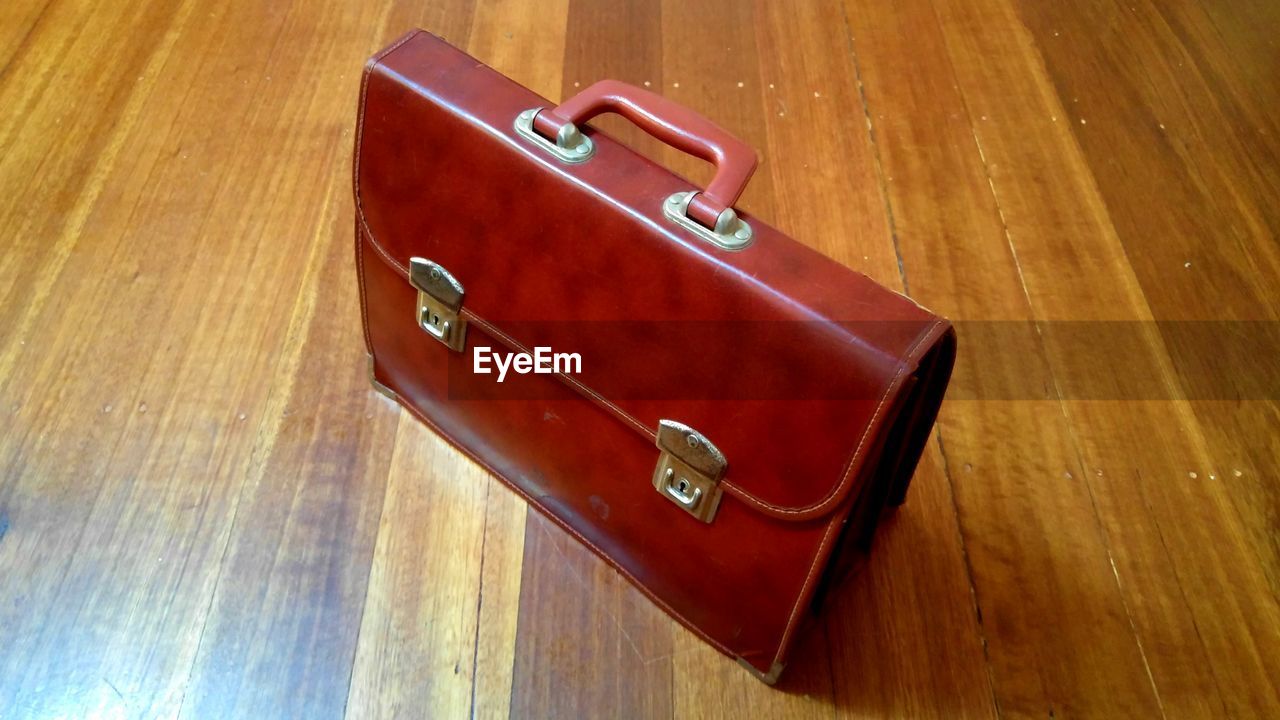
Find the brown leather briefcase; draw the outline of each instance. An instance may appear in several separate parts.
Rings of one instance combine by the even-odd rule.
[[[417,31],[397,41],[368,62],[361,90],[355,152],[356,249],[364,329],[374,383],[611,564],[671,616],[770,683],[777,679],[801,623],[815,610],[823,591],[868,539],[883,508],[900,504],[938,410],[954,362],[955,338],[948,322],[780,233],[758,218],[731,209],[756,165],[755,151],[707,120],[657,95],[610,80],[597,83],[558,107],[428,33]],[[715,179],[703,190],[583,123],[601,112],[619,113],[666,143],[714,163]]]

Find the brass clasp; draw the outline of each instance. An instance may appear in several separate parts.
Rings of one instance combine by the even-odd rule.
[[[444,268],[435,262],[414,256],[410,261],[410,282],[418,291],[416,317],[421,329],[454,351],[460,352],[465,348],[466,320],[459,317],[464,292],[462,285]]]
[[[720,503],[722,491],[719,484],[727,468],[727,461],[722,453],[706,438],[695,430],[681,423],[666,419],[660,420],[656,443],[661,452],[653,478],[653,484],[659,493],[698,519],[708,523],[712,521]]]

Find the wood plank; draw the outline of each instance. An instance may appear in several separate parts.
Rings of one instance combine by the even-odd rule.
[[[1075,100],[1115,109],[1118,121],[1072,130],[1086,158],[1099,167],[1099,190],[1117,220],[1117,231],[1155,317],[1162,320],[1210,319],[1218,322],[1251,318],[1274,324],[1280,276],[1275,238],[1280,229],[1280,172],[1274,159],[1280,151],[1268,97],[1274,97],[1275,72],[1258,71],[1275,65],[1274,48],[1257,39],[1254,28],[1275,26],[1275,6],[1245,6],[1231,15],[1182,3],[1160,6],[1143,3],[1109,17],[1134,40],[1091,48],[1087,62],[1121,76],[1112,97],[1083,93]],[[1273,594],[1280,593],[1280,544],[1275,541],[1275,508],[1280,507],[1280,492],[1265,478],[1280,458],[1280,443],[1255,428],[1273,426],[1280,413],[1274,398],[1243,387],[1236,395],[1230,376],[1210,380],[1182,377],[1183,382],[1220,388],[1219,395],[1190,404],[1215,456],[1196,464],[1198,474],[1224,477],[1233,485],[1228,497],[1249,535]],[[1045,62],[1055,87],[1080,82],[1077,62],[1055,43],[1045,42]],[[1177,368],[1196,367],[1205,350],[1188,344],[1176,325],[1162,328],[1163,341]],[[1023,10],[1026,23],[1037,36],[1079,32],[1079,19]],[[1167,200],[1122,192],[1119,176],[1159,173]],[[1146,234],[1158,220],[1177,238],[1172,242],[1150,243]],[[1243,328],[1222,324],[1218,328],[1228,341]],[[1131,67],[1140,60],[1151,71],[1135,76]],[[1158,118],[1158,133],[1138,118]],[[1223,26],[1230,28],[1231,41],[1221,35]]]
[[[389,407],[387,412],[403,414],[394,451],[351,684],[346,712],[356,717],[402,717],[434,712],[453,717],[468,715],[472,700],[481,574],[479,559],[484,552],[487,473],[456,453],[445,441],[406,413]]]
[[[223,562],[182,709],[183,716],[270,716],[294,712],[311,717],[340,715],[347,684],[331,680],[350,676],[384,485],[398,415],[369,390],[364,354],[350,314],[323,311],[331,299],[355,304],[358,298],[350,278],[350,244],[344,236],[353,223],[346,212],[335,211],[348,191],[339,174],[329,189],[332,205],[317,231],[329,240],[316,243],[289,333],[292,341],[286,351],[254,454],[255,461],[242,487]]]
[[[315,45],[309,53],[290,54],[271,68],[287,92],[307,85],[288,82],[291,77],[338,77],[345,82],[346,93],[301,96],[302,116],[284,122],[296,133],[319,119],[320,134],[303,132],[302,137],[324,138],[327,151],[316,159],[324,165],[309,175],[330,178],[331,201],[321,216],[321,231],[310,245],[320,260],[319,270],[299,278],[297,306],[318,310],[292,313],[301,342],[297,367],[281,366],[275,379],[278,392],[258,449],[260,481],[251,475],[243,487],[225,557],[183,709],[183,715],[273,716],[292,712],[311,717],[341,715],[348,698],[386,486],[398,416],[371,388],[360,330],[352,248],[353,209],[348,205],[353,101],[357,94],[363,58],[403,29],[383,27],[406,8],[393,6],[386,8],[352,8],[297,20],[318,24],[329,45]],[[345,40],[351,28],[362,28],[353,41]],[[330,312],[330,308],[351,308],[349,313]]]
[[[767,133],[762,109],[759,101],[761,89],[761,58],[756,36],[757,8],[751,3],[722,0],[694,3],[664,0],[661,12],[661,38],[656,41],[662,49],[663,94],[709,119],[758,151],[767,146]],[[775,198],[771,173],[756,171],[738,204],[745,210],[766,218],[774,216]],[[711,164],[667,146],[661,154],[661,164],[686,177],[699,187],[704,187],[714,174]]]
[[[1106,536],[1101,532],[1089,486],[1075,480],[1083,471],[1073,431],[1056,396],[1048,400],[1005,403],[952,403],[941,420],[940,434],[953,485],[985,635],[996,700],[1003,714],[1159,715],[1160,707],[1114,573]],[[993,195],[989,172],[974,134],[986,120],[968,104],[957,83],[957,75],[935,7],[928,2],[897,4],[894,12],[857,0],[847,3],[873,127],[881,153],[900,249],[914,297],[957,319],[1028,319],[1034,317],[1009,240],[1003,208]],[[1044,374],[1045,350],[1037,342],[1034,361],[1011,357],[1020,370]],[[893,82],[900,76],[920,79],[911,83]]]
[[[145,37],[144,41],[124,46],[112,42],[112,32],[86,32],[74,4],[59,3],[43,8],[25,34],[0,83],[0,106],[14,109],[0,117],[0,216],[6,229],[6,262],[0,265],[0,301],[15,309],[0,316],[0,367],[9,367],[48,298],[52,285],[102,193],[109,173],[115,170],[125,142],[137,136],[134,125],[156,86],[156,74],[171,55],[176,36],[167,31],[181,25],[191,12],[190,4],[170,2],[149,4],[146,11],[103,16],[103,25]],[[33,46],[49,49],[45,52],[31,53]],[[66,92],[51,92],[55,87],[66,87]]]
[[[508,717],[512,702],[516,645],[528,504],[491,478],[486,504],[484,550],[482,560],[478,606],[478,631],[474,669],[474,685],[470,716],[478,718]]]
[[[674,622],[587,548],[540,515],[531,512],[526,523],[524,573],[522,578],[516,657],[510,712],[512,717],[551,718],[587,716],[599,712],[619,717],[651,718],[672,717],[672,665]]]
[[[35,318],[10,350],[5,391],[24,421],[5,427],[6,506],[18,571],[23,577],[24,604],[3,603],[17,614],[27,601],[53,609],[45,614],[23,613],[4,625],[18,651],[4,657],[22,670],[5,674],[4,698],[28,712],[120,712],[175,715],[183,694],[229,524],[236,484],[246,469],[280,336],[282,313],[233,322],[270,295],[250,295],[245,288],[271,288],[268,278],[279,275],[272,263],[290,250],[276,243],[250,264],[241,259],[256,241],[230,223],[220,225],[222,242],[175,243],[172,238],[199,237],[215,196],[240,213],[253,183],[235,184],[258,168],[230,163],[215,175],[200,172],[200,159],[234,157],[251,104],[241,89],[228,83],[238,61],[253,70],[266,55],[221,56],[215,38],[253,43],[256,34],[274,32],[273,15],[228,17],[229,7],[208,20],[216,33],[193,32],[180,14],[171,34],[164,24],[132,30],[160,41],[142,69],[174,68],[151,84],[131,71],[121,79],[139,90],[113,97],[124,105],[122,137],[106,137],[105,167],[89,172],[89,191],[79,197],[67,234],[51,245],[63,256],[39,282],[49,284],[33,293]],[[217,135],[193,119],[222,117]],[[83,105],[91,115],[94,96],[85,93]],[[286,225],[299,226],[294,217],[279,217]]]
[[[378,399],[369,394],[356,315],[332,312],[329,308],[356,307],[349,234],[352,225],[343,170],[348,164],[351,126],[329,122],[354,98],[358,76],[346,43],[340,41],[273,55],[263,69],[259,107],[276,109],[274,114],[256,116],[254,139],[277,150],[288,173],[261,178],[262,187],[289,196],[294,185],[318,176],[330,178],[321,208],[292,207],[261,222],[261,251],[277,237],[288,237],[312,217],[314,235],[301,273],[295,257],[286,256],[272,269],[276,277],[296,278],[282,289],[290,300],[288,343],[279,364],[265,377],[271,388],[251,466],[239,491],[216,586],[208,593],[208,615],[182,707],[183,715],[275,715],[290,707],[310,716],[339,714],[346,697],[346,683],[332,683],[332,677],[349,677],[383,491],[394,414],[372,414]],[[281,33],[297,33],[300,24],[316,25],[326,37],[341,37],[327,28],[360,28],[373,37],[378,16],[356,10],[314,16],[288,15]],[[344,78],[350,93],[332,96],[305,82],[314,74]],[[241,214],[230,202],[222,212]],[[296,162],[309,157],[312,169]],[[243,221],[255,222],[252,211]]]
[[[1072,132],[1090,166],[1117,233],[1158,317],[1170,319],[1276,319],[1280,302],[1273,283],[1280,274],[1280,246],[1264,240],[1280,232],[1274,165],[1257,161],[1274,155],[1273,142],[1224,108],[1220,99],[1186,49],[1170,34],[1152,3],[1085,2],[1068,14],[1043,3],[1018,3],[1018,16],[1038,40],[1048,75],[1070,116]],[[1112,28],[1113,37],[1080,45],[1071,39],[1093,37],[1099,27]],[[1095,82],[1101,73],[1108,82]],[[1154,234],[1163,241],[1148,242]]]
[[[921,461],[904,506],[883,523],[866,566],[836,589],[823,612],[834,686],[834,701],[841,717],[994,717],[997,709],[984,650],[984,637],[965,561],[951,485],[935,442]]]
[[[52,0],[15,0],[0,7],[0,83],[12,69],[16,58],[29,50],[36,28],[44,20],[49,9],[53,4]]]
[[[1069,332],[1058,332],[1053,320],[1083,319],[1132,320],[1139,344],[1126,347],[1127,361],[1148,369],[1159,384],[1173,383],[1169,363],[1154,331],[1143,337],[1138,323],[1150,319],[1149,310],[1093,182],[1092,175],[1074,143],[1069,113],[1044,77],[1035,47],[1026,33],[994,33],[980,29],[1012,13],[999,3],[943,2],[938,7],[959,83],[972,112],[985,118],[975,129],[1036,316],[1048,320],[1041,329],[1059,390],[1068,396],[1066,406],[1086,474],[1078,479],[1088,486],[1100,513],[1111,556],[1164,711],[1199,716],[1221,713],[1222,699],[1212,677],[1197,670],[1207,664],[1195,619],[1184,602],[1175,563],[1161,530],[1164,523],[1142,487],[1150,476],[1163,486],[1185,473],[1179,471],[1198,439],[1167,432],[1160,418],[1174,412],[1186,421],[1186,409],[1164,401],[1152,404],[1079,401],[1070,394],[1073,371],[1070,361],[1078,339]],[[998,69],[980,59],[995,51],[1010,60]],[[1025,137],[1016,147],[1005,138],[1015,126]]]
[[[1066,104],[1058,101],[1031,36],[1021,32],[994,33],[987,28],[1015,26],[1014,9],[1003,3],[958,0],[938,3],[952,59],[970,110],[988,118],[975,128],[1034,309],[1039,317],[1057,319],[1103,318],[1133,320],[1138,346],[1127,346],[1127,362],[1143,368],[1170,388],[1166,400],[1153,402],[1092,402],[1069,397],[1066,407],[1087,473],[1084,478],[1097,504],[1121,585],[1165,712],[1176,716],[1265,715],[1275,712],[1274,678],[1280,653],[1275,599],[1269,597],[1265,570],[1232,503],[1233,490],[1224,483],[1198,482],[1188,474],[1200,468],[1207,480],[1225,449],[1203,433],[1190,403],[1176,400],[1178,380],[1142,288],[1130,264],[1075,136],[1113,121],[1104,113],[1090,126],[1052,120],[1068,116]],[[1059,378],[1069,378],[1079,335],[1048,325],[1044,330],[1050,362]],[[1223,589],[1210,597],[1186,586],[1191,577]],[[998,66],[984,61],[995,52],[1011,60]],[[1203,673],[1205,667],[1232,668],[1232,672]],[[1018,143],[1010,142],[1014,128],[1024,135]]]
[[[1217,100],[1223,113],[1240,133],[1241,144],[1257,149],[1255,160],[1258,170],[1267,175],[1274,189],[1279,167],[1260,160],[1280,153],[1280,120],[1267,110],[1280,103],[1280,81],[1274,71],[1280,60],[1274,41],[1275,28],[1280,27],[1280,8],[1269,2],[1243,2],[1227,6],[1180,1],[1156,4],[1146,3],[1145,11],[1159,14],[1150,16],[1183,53],[1179,61],[1185,63],[1189,59]]]

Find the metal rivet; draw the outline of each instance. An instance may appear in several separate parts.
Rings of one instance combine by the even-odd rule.
[[[680,196],[677,194],[668,198],[668,203],[672,205],[678,205],[681,200]]]
[[[431,280],[438,280],[441,278],[441,274],[438,269],[432,268],[429,273]]]
[[[576,152],[581,155],[589,152],[590,148],[585,142],[576,148]]]
[[[699,443],[697,436],[692,434],[690,434],[685,437],[687,442],[690,447],[697,447]]]
[[[734,234],[735,237],[739,239],[744,239],[748,238],[750,234],[748,230],[744,227],[745,228],[739,228]]]

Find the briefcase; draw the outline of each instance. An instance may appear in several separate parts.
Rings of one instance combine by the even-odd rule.
[[[950,323],[733,207],[756,165],[755,151],[706,119],[656,94],[613,81],[600,81],[557,106],[427,32],[416,30],[376,55],[366,66],[360,94],[354,156],[355,236],[362,316],[373,384],[481,465],[612,566],[673,618],[768,683],[778,679],[797,634],[833,581],[864,551],[881,512],[901,503],[936,416],[954,363],[955,339]],[[585,123],[602,112],[618,113],[662,141],[715,164],[714,180],[701,189]]]

